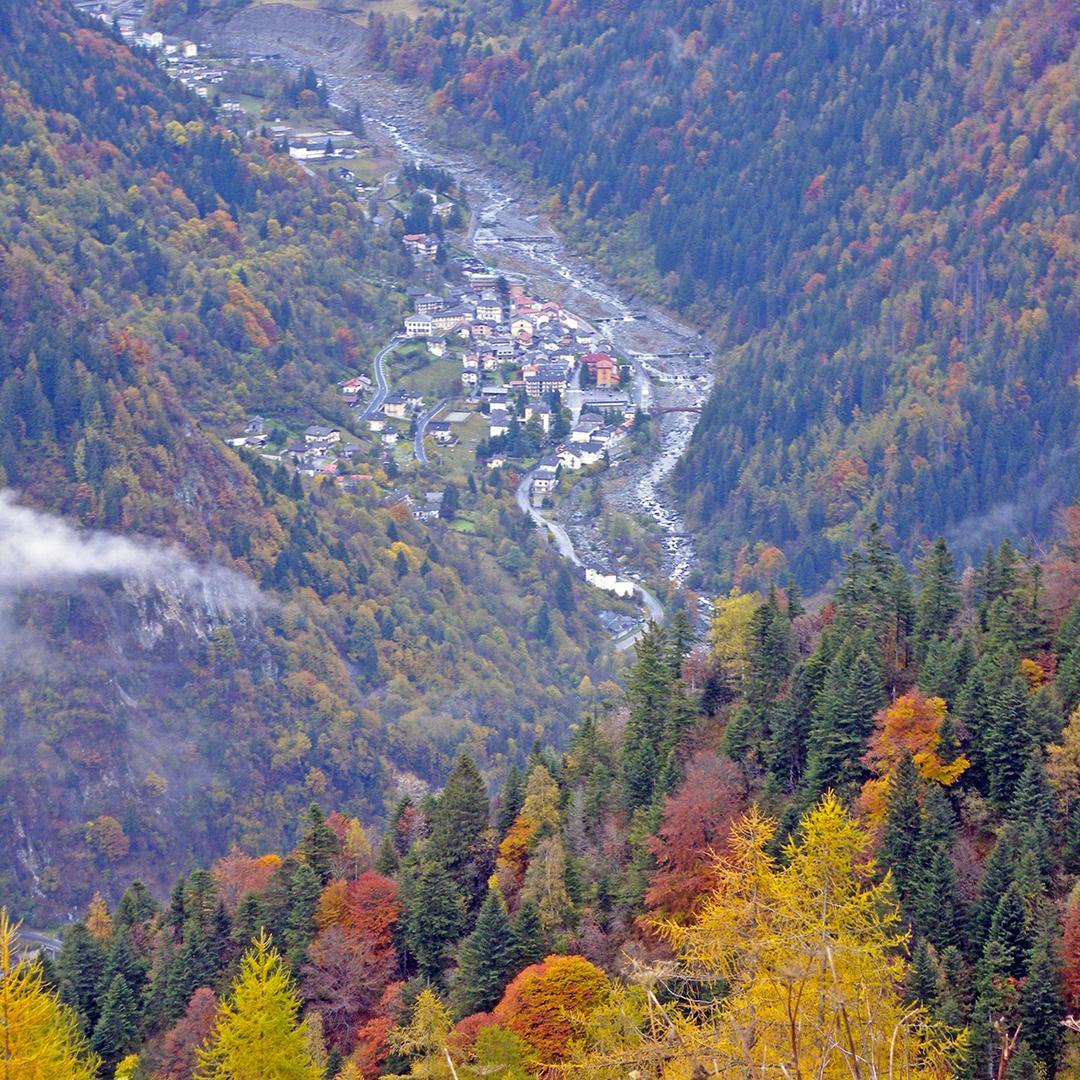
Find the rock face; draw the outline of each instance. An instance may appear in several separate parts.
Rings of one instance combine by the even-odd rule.
[[[336,63],[352,66],[363,61],[364,30],[348,19],[325,12],[298,8],[287,4],[268,4],[243,9],[229,19],[226,25],[204,23],[205,30],[218,44],[247,51],[260,50],[269,53],[285,53],[291,56],[309,56],[320,61],[331,59]]]

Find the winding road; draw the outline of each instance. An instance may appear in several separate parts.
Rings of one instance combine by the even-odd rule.
[[[376,380],[376,388],[371,400],[363,414],[362,419],[366,420],[374,417],[379,412],[389,393],[389,388],[384,366],[385,358],[399,343],[399,336],[395,334],[374,358],[374,372]]]
[[[414,447],[417,460],[422,466],[426,466],[429,462],[424,444],[424,439],[429,422],[446,406],[448,399],[440,400],[430,409],[422,415],[418,421],[414,441]]]
[[[530,491],[535,469],[527,472],[519,483],[516,493],[516,498],[520,509],[531,518],[536,525],[547,530],[553,537],[559,554],[578,568],[584,569],[584,564],[578,555],[570,538],[565,529],[559,524],[543,515],[531,502]],[[663,624],[665,617],[663,605],[655,595],[638,582],[634,582],[636,591],[647,612],[649,619],[659,625]],[[643,627],[636,632],[619,640],[615,646],[616,651],[625,651],[635,643],[644,631]]]
[[[62,943],[59,939],[38,931],[29,930],[20,928],[17,935],[19,947],[27,952],[37,950],[53,956],[60,951]]]

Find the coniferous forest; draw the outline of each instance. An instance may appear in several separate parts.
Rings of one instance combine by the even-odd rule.
[[[271,423],[356,425],[336,388],[370,361],[433,279],[368,208],[256,131],[242,139],[142,50],[61,0],[0,0],[0,883],[0,1079],[15,1080],[355,1080],[359,1078],[681,1080],[739,1076],[782,1080],[1050,1080],[1080,1075],[1080,490],[1076,476],[1079,9],[1067,0],[622,2],[503,0],[423,5],[418,18],[362,12],[369,61],[422,90],[445,132],[525,171],[568,236],[622,281],[707,328],[718,346],[716,384],[672,481],[703,559],[692,586],[664,591],[666,612],[621,653],[603,636],[599,602],[515,502],[516,475],[477,470],[441,498],[470,528],[429,527],[391,493],[396,465],[369,440],[358,448],[350,487],[307,476],[222,437],[261,412]],[[284,93],[326,106],[328,86],[309,68]],[[16,563],[11,533],[29,519],[41,549]],[[151,5],[177,24],[218,4]],[[408,164],[405,179],[451,188],[450,174]],[[82,562],[142,569],[94,576]]]

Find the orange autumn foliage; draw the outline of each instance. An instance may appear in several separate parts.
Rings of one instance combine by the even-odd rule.
[[[512,892],[519,888],[524,879],[532,839],[538,828],[538,823],[520,813],[499,846],[496,863],[496,869],[504,886],[504,892]]]
[[[597,1004],[609,987],[608,979],[601,970],[580,956],[562,956],[554,955],[521,971],[508,986],[502,999],[492,1012],[493,1020],[514,1032],[535,1050],[540,1060],[546,1064],[557,1064],[565,1057],[574,1026],[574,1016],[586,1013]]]
[[[968,769],[970,762],[961,754],[953,761],[943,762],[937,752],[941,739],[940,729],[946,713],[945,701],[941,698],[928,696],[918,689],[913,689],[899,697],[876,714],[874,731],[862,761],[876,776],[864,784],[859,801],[859,809],[873,821],[879,821],[884,813],[886,792],[889,780],[905,753],[910,753],[917,769],[924,780],[950,786]]]
[[[315,922],[320,931],[332,926],[339,926],[351,936],[363,940],[380,949],[389,950],[393,945],[393,932],[400,914],[396,883],[373,871],[368,871],[353,880],[345,881],[337,878],[328,884],[319,900],[315,916]]]
[[[272,853],[257,857],[249,856],[234,848],[228,855],[221,858],[212,866],[212,872],[217,883],[222,900],[229,911],[234,912],[242,898],[249,893],[263,890],[275,868],[281,864],[281,856]]]

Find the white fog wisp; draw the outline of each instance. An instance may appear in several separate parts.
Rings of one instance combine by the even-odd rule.
[[[177,546],[143,538],[129,538],[100,531],[76,529],[61,518],[18,504],[12,491],[0,491],[0,599],[8,599],[28,591],[62,591],[86,580],[133,580],[177,594],[190,603],[196,603],[226,615],[252,611],[261,605],[260,595],[252,583],[225,567],[198,564]]]

